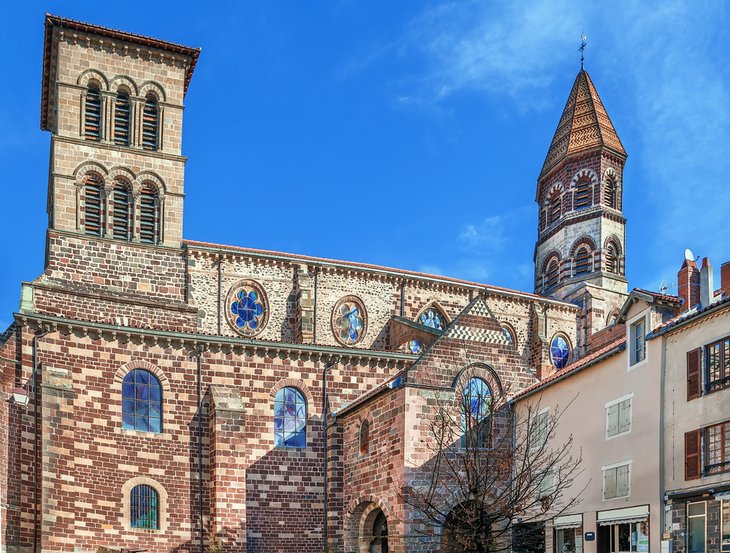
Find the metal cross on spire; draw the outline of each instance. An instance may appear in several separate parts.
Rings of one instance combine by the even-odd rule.
[[[581,45],[579,49],[581,53],[581,59],[580,57],[581,67],[581,71],[583,71],[584,65],[584,51],[587,44],[587,38],[584,32],[581,35]]]

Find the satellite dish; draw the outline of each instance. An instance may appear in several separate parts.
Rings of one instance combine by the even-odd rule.
[[[692,251],[688,248],[686,248],[684,253],[685,259],[689,261],[694,261],[694,256]]]

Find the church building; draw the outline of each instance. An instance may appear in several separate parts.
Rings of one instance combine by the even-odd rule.
[[[592,336],[613,323],[627,297],[625,223],[622,211],[623,173],[626,153],[587,71],[579,71],[537,179],[538,216],[534,293],[399,269],[182,238],[186,158],[182,151],[184,102],[201,50],[47,14],[45,21],[40,126],[51,134],[44,271],[24,285],[12,325],[0,335],[0,515],[0,550],[11,553],[124,551],[207,552],[217,542],[225,552],[323,552],[325,534],[335,552],[438,552],[438,528],[431,541],[413,538],[418,516],[399,493],[430,456],[424,441],[435,395],[452,398],[476,389],[498,402],[540,381],[592,350]]]

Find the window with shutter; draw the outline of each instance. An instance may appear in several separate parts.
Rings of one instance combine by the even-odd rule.
[[[619,413],[618,404],[613,404],[615,405],[610,405],[607,409],[607,436],[610,437],[615,436],[618,432],[618,415]]]
[[[84,185],[83,228],[86,235],[103,236],[104,224],[104,212],[103,189],[101,180],[96,176],[88,176]]]
[[[603,193],[603,203],[607,206],[612,208],[616,208],[616,185],[613,179],[609,178],[604,184]]]
[[[618,427],[618,433],[624,433],[629,431],[631,426],[631,399],[623,400],[619,405],[619,414],[618,418],[619,422]]]
[[[611,243],[609,243],[606,249],[605,256],[605,271],[614,274],[618,274],[618,258],[615,246]]]
[[[559,280],[559,264],[557,259],[553,259],[548,265],[547,271],[545,276],[544,285],[545,290],[550,290],[558,284]]]
[[[616,469],[609,469],[604,471],[604,498],[608,499],[616,497]]]
[[[577,275],[584,274],[590,272],[591,268],[590,259],[590,250],[586,247],[582,247],[578,249],[575,258],[575,270],[574,274]]]
[[[616,468],[616,497],[624,497],[629,495],[629,465],[624,465]]]
[[[730,337],[727,337],[705,347],[706,371],[705,370],[706,382],[705,392],[710,393],[730,386]]]
[[[126,93],[120,92],[117,97],[115,102],[114,117],[114,144],[122,146],[128,146],[130,142],[130,127],[131,113],[129,97]]]
[[[147,150],[158,150],[158,128],[159,110],[157,100],[152,96],[148,96],[145,102],[143,110],[142,141],[143,148]]]
[[[689,401],[697,398],[701,396],[701,383],[700,366],[701,348],[698,348],[687,353],[687,400]]]
[[[630,496],[630,463],[626,463],[618,466],[603,469],[604,483],[604,499],[612,499]]]
[[[549,199],[548,220],[548,224],[551,224],[559,219],[561,215],[561,198],[560,194],[556,193]]]
[[[592,186],[590,180],[586,179],[582,179],[577,184],[575,190],[575,194],[574,209],[583,209],[592,205],[592,197],[591,199]]]
[[[101,139],[101,95],[99,89],[92,85],[87,89],[86,96],[84,116],[84,137],[89,140],[95,140],[97,141]]]
[[[129,240],[131,232],[131,195],[128,188],[124,185],[120,184],[113,189],[111,200],[112,234],[113,238],[120,240]]]
[[[701,442],[701,430],[695,430],[690,432],[685,433],[685,480],[693,480],[701,477],[700,441]]]
[[[149,186],[145,186],[141,189],[139,198],[140,208],[139,239],[141,243],[157,244],[159,240],[160,216],[159,211],[159,198],[155,190]]]

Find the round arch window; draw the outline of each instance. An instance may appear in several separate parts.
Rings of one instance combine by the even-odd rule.
[[[365,309],[363,303],[357,298],[353,296],[348,296],[338,301],[333,310],[332,321],[332,329],[336,339],[342,344],[347,346],[356,344],[365,336],[367,321]]]
[[[268,321],[268,305],[266,295],[258,284],[252,281],[241,281],[231,288],[228,294],[226,304],[229,323],[236,332],[245,336],[254,336],[262,331]]]
[[[566,366],[569,360],[571,351],[569,342],[565,336],[561,334],[558,334],[552,339],[550,347],[550,355],[552,364],[557,368],[560,369]]]

